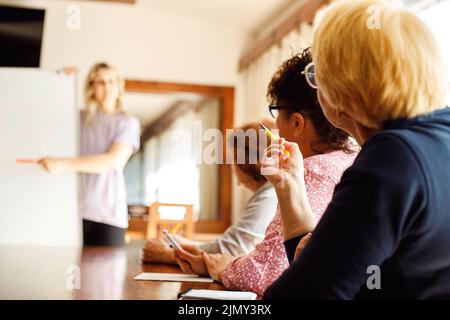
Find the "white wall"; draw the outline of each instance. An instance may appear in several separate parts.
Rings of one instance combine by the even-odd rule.
[[[226,85],[234,85],[237,80],[237,62],[241,53],[245,35],[231,25],[228,27],[167,12],[155,10],[139,1],[132,5],[103,2],[40,0],[0,0],[0,4],[19,5],[46,9],[46,15],[41,63],[42,68],[59,68],[65,65],[75,65],[81,68],[81,78],[83,78],[89,67],[97,61],[104,60],[113,64],[127,77],[153,80]],[[67,22],[73,21],[68,11],[73,4],[80,8],[80,30],[72,30],[67,27]]]

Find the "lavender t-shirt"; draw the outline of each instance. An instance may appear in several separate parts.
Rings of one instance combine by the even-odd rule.
[[[111,225],[122,228],[127,228],[128,220],[125,183],[123,170],[117,170],[115,171],[99,174],[80,173],[80,192],[79,207],[81,218],[88,220]],[[87,155],[106,153],[113,143],[119,143],[128,144],[133,147],[133,153],[139,149],[140,139],[140,125],[138,120],[134,117],[129,116],[123,113],[107,114],[103,112],[97,112],[89,123],[86,122],[86,118],[85,112],[81,112],[80,143],[80,155]]]

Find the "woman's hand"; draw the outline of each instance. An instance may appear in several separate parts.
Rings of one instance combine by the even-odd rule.
[[[303,250],[309,241],[312,235],[312,233],[309,233],[303,237],[300,241],[297,247],[295,252],[294,259],[297,259],[300,255]]]
[[[203,260],[202,253],[203,251],[196,246],[181,244],[182,250],[175,250],[176,260],[181,269],[185,273],[194,273],[203,276],[207,276],[208,272],[207,268]]]
[[[312,212],[307,196],[304,175],[304,166],[303,157],[300,151],[299,147],[296,143],[288,142],[281,138],[278,142],[272,143],[265,151],[263,159],[261,163],[261,171],[272,184],[276,191],[280,209],[285,241],[295,237],[312,231],[316,225],[316,221]],[[290,155],[286,157],[285,150],[289,151]]]
[[[161,263],[176,264],[175,252],[171,247],[164,242],[158,239],[149,239],[142,250],[142,261],[145,263]]]
[[[102,174],[123,169],[133,152],[133,147],[126,143],[112,143],[107,152],[99,154],[85,155],[69,158],[44,158],[38,161],[38,164],[42,166],[47,172],[56,173],[63,170],[87,173]]]
[[[62,172],[65,168],[63,159],[47,157],[39,160],[38,161],[38,165],[39,165],[46,171],[52,174],[56,174]]]
[[[79,70],[78,69],[76,66],[66,66],[62,68],[61,71],[64,72],[64,73],[70,75],[68,74],[73,74],[78,73]]]
[[[261,172],[272,184],[276,189],[285,187],[289,184],[300,184],[304,179],[303,157],[297,143],[287,142],[283,137],[278,141],[273,143],[265,150],[263,159],[261,163]],[[289,151],[290,155],[288,157],[285,153],[285,149]]]
[[[204,252],[202,254],[204,262],[205,263],[210,276],[216,281],[221,282],[221,274],[232,261],[237,259],[228,253],[224,254],[208,254]]]

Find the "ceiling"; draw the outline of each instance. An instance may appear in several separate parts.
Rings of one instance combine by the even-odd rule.
[[[253,33],[258,29],[264,27],[276,13],[295,4],[299,0],[188,0],[136,0],[136,5],[141,6],[145,9],[149,8],[172,13],[205,21],[230,27],[237,28],[245,33]]]

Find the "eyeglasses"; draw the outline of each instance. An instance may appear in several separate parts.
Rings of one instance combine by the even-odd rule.
[[[301,72],[301,74],[305,75],[306,82],[314,89],[316,89],[318,88],[316,83],[314,71],[314,63],[312,62],[305,67],[304,71]]]
[[[268,105],[269,111],[272,117],[275,119],[277,118],[279,113],[278,110],[282,109],[286,109],[288,107],[282,106],[280,106],[273,104]]]

